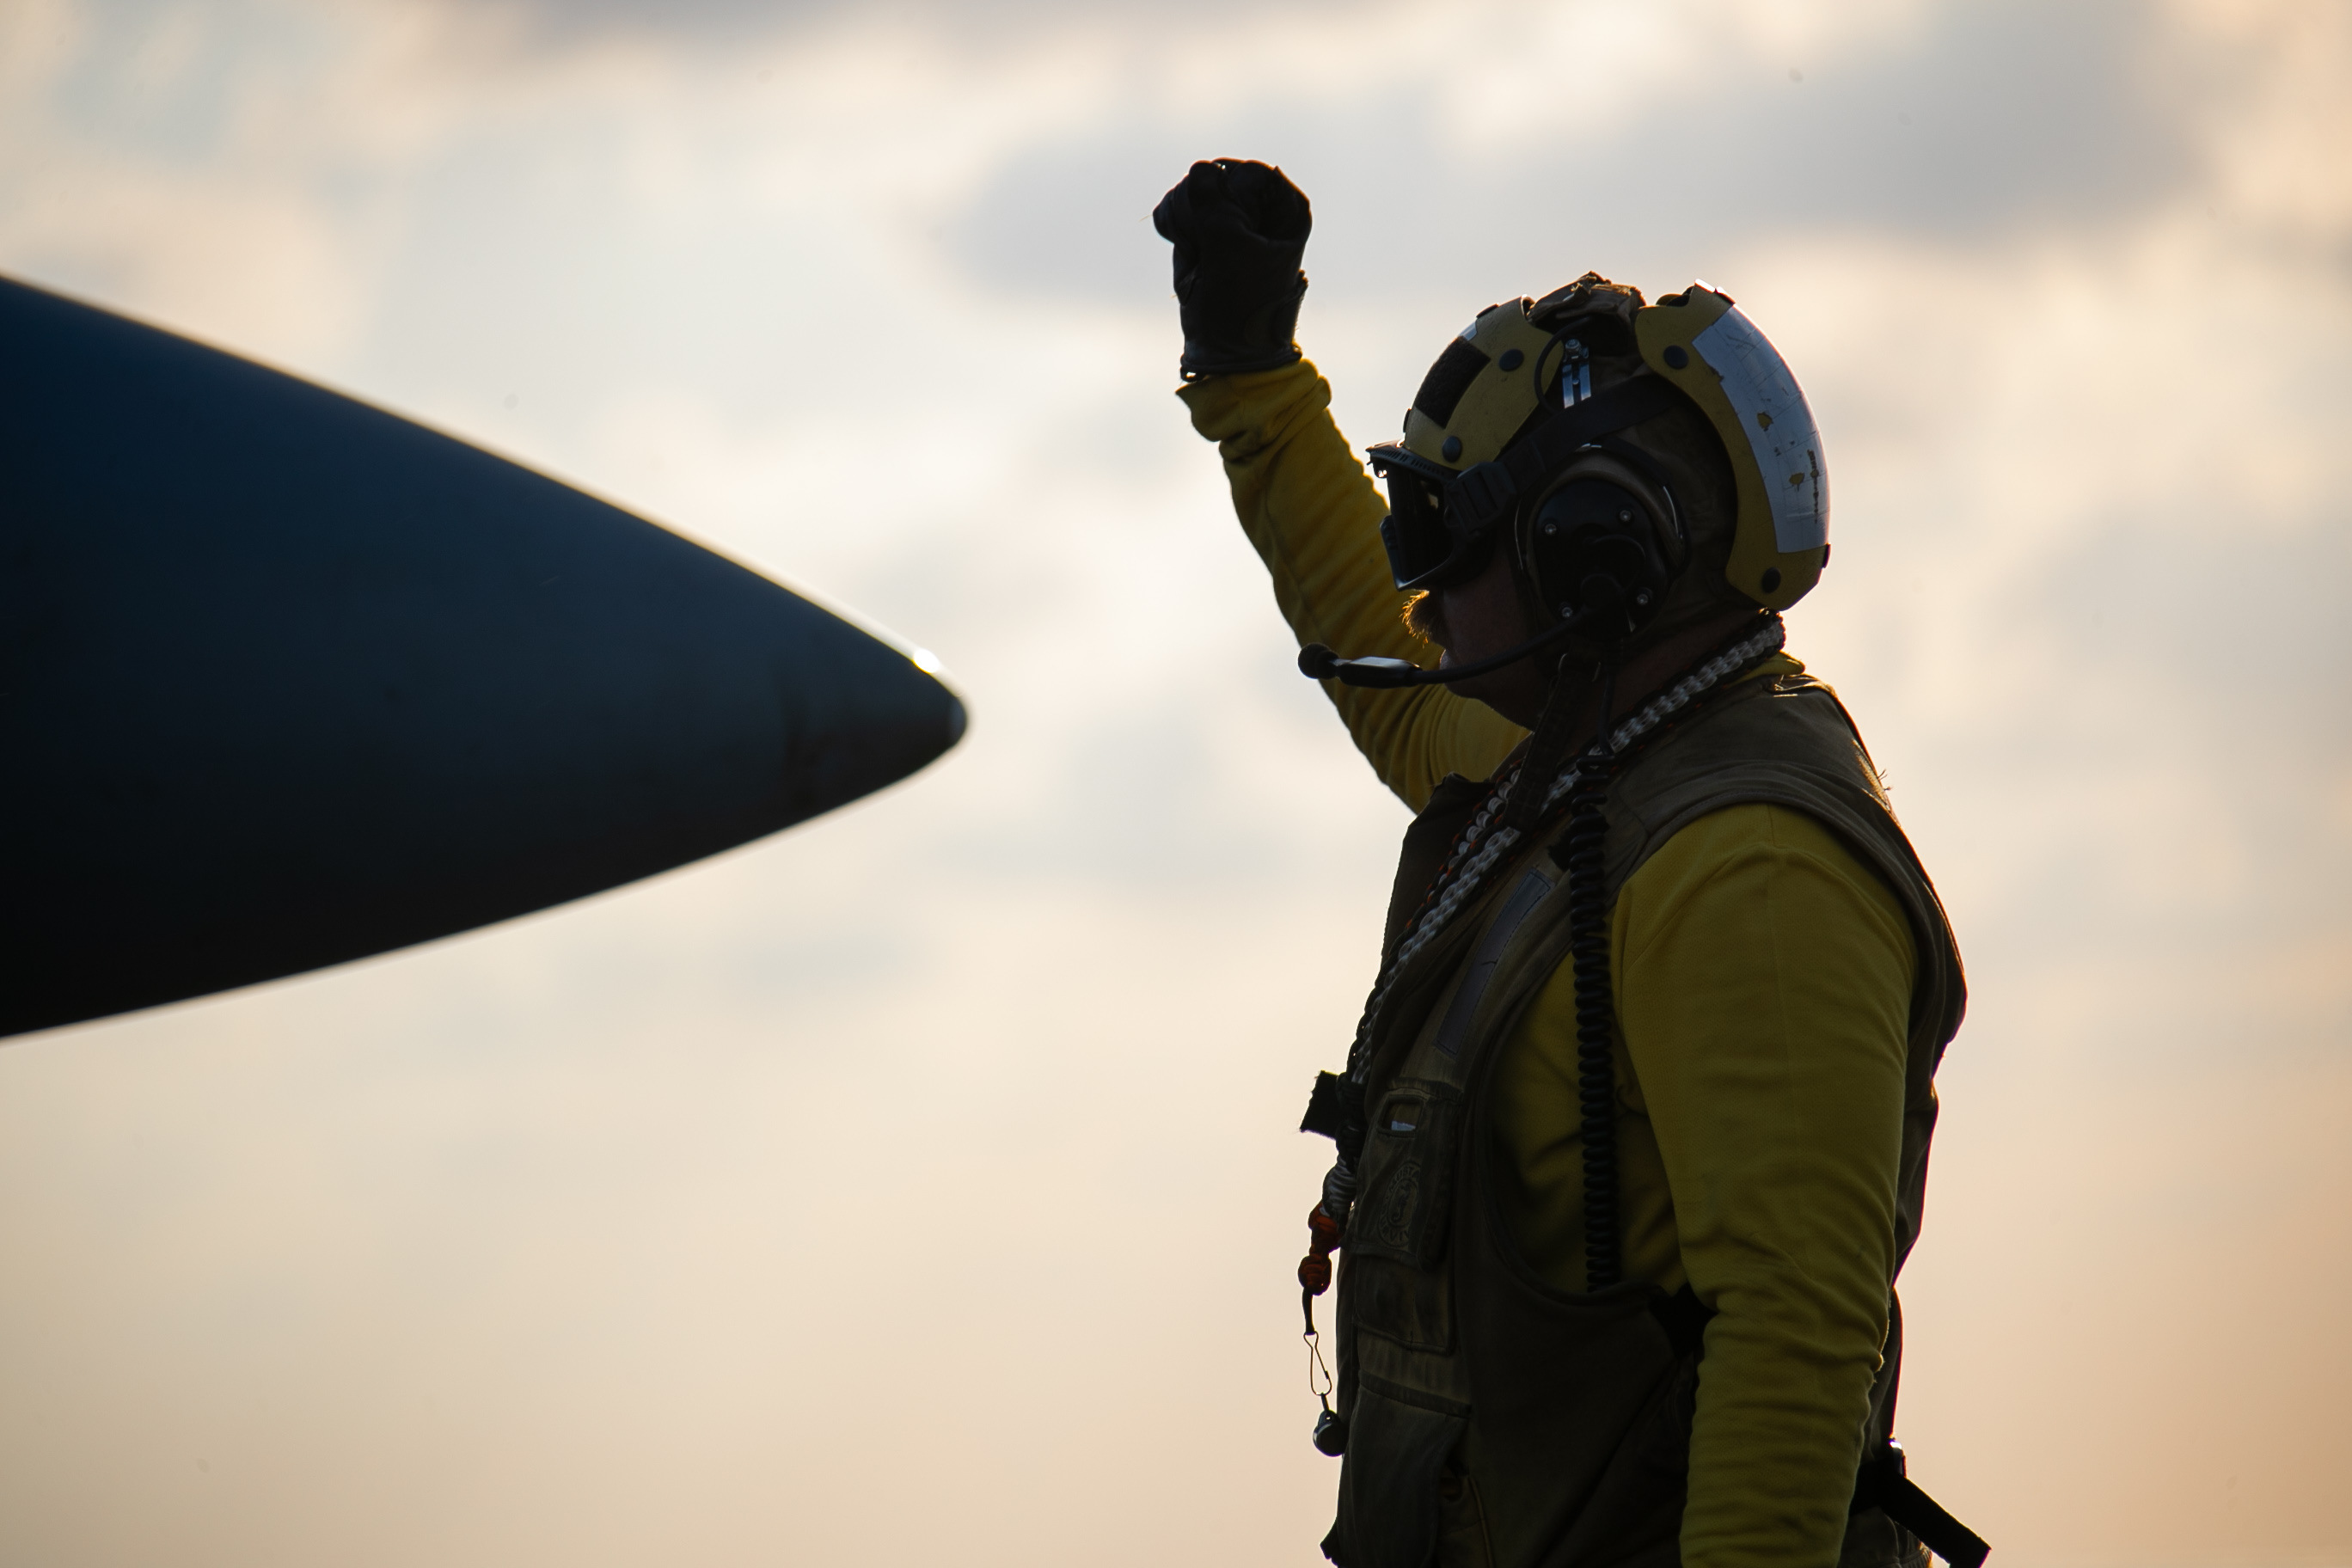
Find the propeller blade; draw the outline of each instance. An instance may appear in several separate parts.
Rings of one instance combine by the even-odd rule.
[[[0,1035],[38,1029],[268,980],[446,935],[630,881],[779,830],[905,777],[954,745],[965,724],[960,700],[900,651],[752,572],[643,520],[488,453],[305,382],[99,310],[0,278]]]

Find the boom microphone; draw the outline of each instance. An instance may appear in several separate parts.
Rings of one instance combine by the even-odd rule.
[[[1446,683],[1479,676],[1525,659],[1545,647],[1559,642],[1585,621],[1586,615],[1580,611],[1519,646],[1470,664],[1425,670],[1403,659],[1381,655],[1345,659],[1321,642],[1307,645],[1300,649],[1297,663],[1302,675],[1319,680],[1335,679],[1352,687],[1383,689]]]

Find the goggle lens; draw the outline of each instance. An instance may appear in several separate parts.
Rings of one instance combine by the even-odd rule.
[[[1391,509],[1380,528],[1396,585],[1401,589],[1415,588],[1443,573],[1456,554],[1456,542],[1444,524],[1443,504],[1427,480],[1404,470],[1393,470],[1387,478]]]
[[[1444,488],[1452,474],[1394,443],[1370,448],[1368,457],[1376,474],[1385,482],[1391,508],[1380,529],[1396,586],[1403,591],[1422,588],[1470,574],[1485,563],[1487,539],[1484,536],[1465,537],[1448,523]]]

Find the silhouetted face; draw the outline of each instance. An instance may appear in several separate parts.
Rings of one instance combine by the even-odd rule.
[[[1496,548],[1478,572],[1460,581],[1433,588],[1418,619],[1426,626],[1428,635],[1444,649],[1443,667],[1470,663],[1513,648],[1530,637],[1521,595],[1507,549]],[[1486,702],[1507,718],[1531,729],[1539,711],[1545,696],[1544,673],[1552,661],[1532,658],[1453,685],[1458,694]]]

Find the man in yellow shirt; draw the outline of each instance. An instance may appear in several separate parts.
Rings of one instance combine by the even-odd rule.
[[[1700,285],[1656,302],[1591,274],[1548,296],[1490,307],[1445,349],[1415,395],[1402,440],[1371,449],[1386,501],[1328,417],[1328,389],[1294,344],[1308,204],[1276,169],[1227,159],[1197,164],[1153,215],[1174,248],[1190,415],[1223,457],[1236,510],[1304,653],[1377,775],[1419,816],[1406,836],[1377,983],[1344,1072],[1319,1079],[1307,1124],[1339,1145],[1301,1267],[1308,1323],[1339,1253],[1335,1386],[1316,1445],[1345,1458],[1328,1555],[1345,1568],[1598,1563],[1746,1568],[1915,1563],[1927,1543],[1971,1568],[1983,1545],[1906,1481],[1891,1436],[1900,1341],[1892,1283],[1916,1234],[1940,1054],[1960,1022],[1964,981],[1944,914],[1835,696],[1783,651],[1779,612],[1812,586],[1827,559],[1825,477],[1811,415],[1780,358],[1727,297]]]

